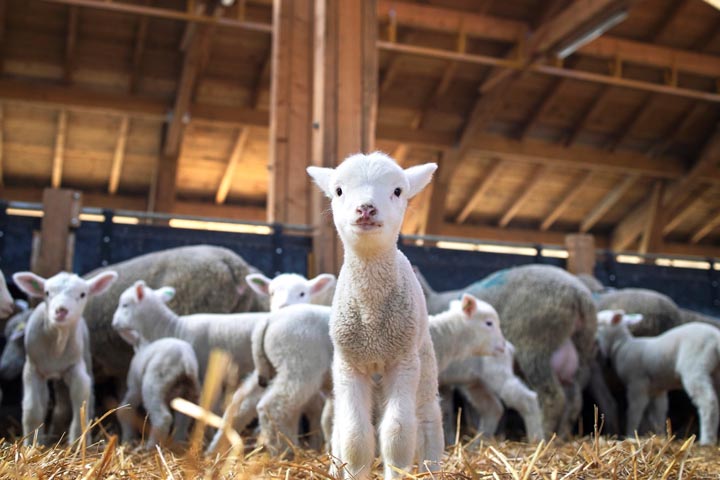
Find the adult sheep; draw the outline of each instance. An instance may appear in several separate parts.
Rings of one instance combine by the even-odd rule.
[[[516,348],[516,360],[530,388],[537,393],[543,412],[543,427],[546,437],[555,432],[568,433],[570,424],[579,414],[581,407],[581,389],[588,383],[595,350],[595,335],[597,327],[596,311],[590,291],[574,276],[559,268],[547,265],[527,265],[499,271],[466,287],[448,292],[436,293],[422,275],[417,275],[426,296],[429,313],[434,314],[446,307],[449,301],[466,291],[493,306],[499,314],[504,335]]]

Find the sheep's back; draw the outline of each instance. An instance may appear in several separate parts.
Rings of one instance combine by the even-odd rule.
[[[643,315],[643,320],[630,328],[634,336],[656,336],[683,323],[680,311],[674,301],[665,295],[652,290],[628,288],[612,291],[596,296],[596,303],[598,311],[609,309],[621,309],[629,313],[638,313]]]

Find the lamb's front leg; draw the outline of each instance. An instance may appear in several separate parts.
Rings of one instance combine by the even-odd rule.
[[[36,371],[31,362],[26,359],[23,369],[23,387],[22,410],[22,418],[24,441],[25,446],[33,444],[33,432],[41,427],[45,417],[49,400],[49,392],[47,383]],[[42,440],[42,432],[38,432],[38,437]]]
[[[417,398],[420,379],[420,362],[418,356],[411,356],[385,372],[382,381],[382,389],[384,408],[379,429],[379,437],[384,466],[384,472],[385,480],[402,476],[394,467],[401,470],[408,471],[414,460],[418,435]],[[440,417],[439,404],[435,398],[438,417]],[[420,451],[425,451],[424,444]]]
[[[343,361],[340,355],[336,352],[333,359],[334,403],[333,428],[331,449],[333,458],[331,466],[331,474],[337,478],[351,478],[357,480],[363,480],[369,478],[375,451],[375,439],[371,416],[372,406],[372,380],[369,376],[359,372]],[[345,464],[343,473],[337,470],[343,463]]]
[[[628,401],[626,420],[626,436],[633,437],[638,430],[644,413],[650,401],[647,383],[644,381],[637,381],[627,385],[627,403]]]
[[[90,407],[89,403],[91,386],[91,379],[86,369],[84,362],[82,360],[63,375],[63,379],[68,387],[70,395],[70,399],[72,407],[72,419],[69,431],[68,438],[71,443],[80,437],[82,430],[82,426],[87,423],[87,412]],[[84,403],[85,407],[85,418],[81,419],[81,410]]]

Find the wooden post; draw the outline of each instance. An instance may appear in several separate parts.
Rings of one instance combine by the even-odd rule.
[[[156,172],[154,176],[154,184],[151,188],[154,197],[151,202],[155,212],[169,213],[173,211],[175,203],[176,189],[176,180],[179,157],[179,152],[175,154],[169,155],[160,152],[157,162]]]
[[[40,240],[37,250],[33,256],[31,270],[39,275],[47,278],[61,271],[71,271],[73,258],[74,234],[72,230],[80,225],[79,215],[82,207],[82,197],[80,192],[64,189],[52,189],[48,188],[43,191],[43,206],[44,214],[41,226]]]
[[[374,147],[375,123],[377,103],[378,70],[376,0],[315,0],[314,47],[312,163],[317,166],[334,167],[350,154],[371,151]],[[328,200],[315,190],[312,195],[313,224],[316,228],[314,240],[314,271],[337,273],[342,262],[342,249],[334,228],[331,216],[327,214]]]
[[[593,275],[596,259],[594,237],[588,234],[570,234],[565,237],[565,243],[568,251],[567,270],[573,274],[584,274]]]

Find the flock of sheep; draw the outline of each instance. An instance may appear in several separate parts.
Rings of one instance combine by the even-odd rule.
[[[482,434],[495,435],[505,407],[521,414],[529,440],[571,434],[582,409],[582,393],[587,387],[605,416],[607,432],[620,433],[617,393],[609,391],[603,370],[607,360],[627,390],[626,435],[646,428],[663,432],[668,411],[667,391],[683,388],[699,411],[701,444],[716,443],[719,411],[717,391],[720,369],[720,332],[714,319],[682,310],[661,293],[641,289],[607,290],[591,277],[576,277],[557,267],[532,264],[500,271],[461,289],[437,293],[396,247],[407,202],[431,181],[434,163],[403,169],[383,153],[351,156],[336,169],[310,167],[307,172],[331,201],[334,221],[346,253],[338,279],[325,273],[311,280],[289,273],[269,280],[228,249],[208,246],[185,247],[146,255],[78,277],[64,272],[47,279],[28,272],[14,274],[15,285],[42,303],[12,316],[4,330],[7,341],[0,363],[1,377],[23,376],[22,423],[25,444],[43,440],[43,429],[77,440],[94,407],[93,378],[114,381],[125,394],[118,415],[123,441],[131,442],[137,435],[134,409],[145,407],[151,429],[146,448],[166,440],[174,423],[176,440],[185,437],[189,421],[171,412],[169,401],[179,396],[196,402],[211,350],[222,349],[231,356],[240,383],[222,418],[241,433],[257,418],[260,440],[272,453],[282,453],[290,443],[297,443],[302,416],[308,420],[309,445],[320,450],[325,443],[332,456],[332,473],[339,478],[368,478],[376,450],[383,457],[386,478],[395,478],[415,464],[432,471],[439,468],[445,443],[455,439],[454,396],[458,392],[479,418],[474,426]],[[12,315],[13,305],[3,278],[0,287],[0,318]],[[207,447],[209,453],[223,450],[224,437],[220,429]],[[48,429],[43,428],[50,403],[48,381],[53,383],[55,403]]]

